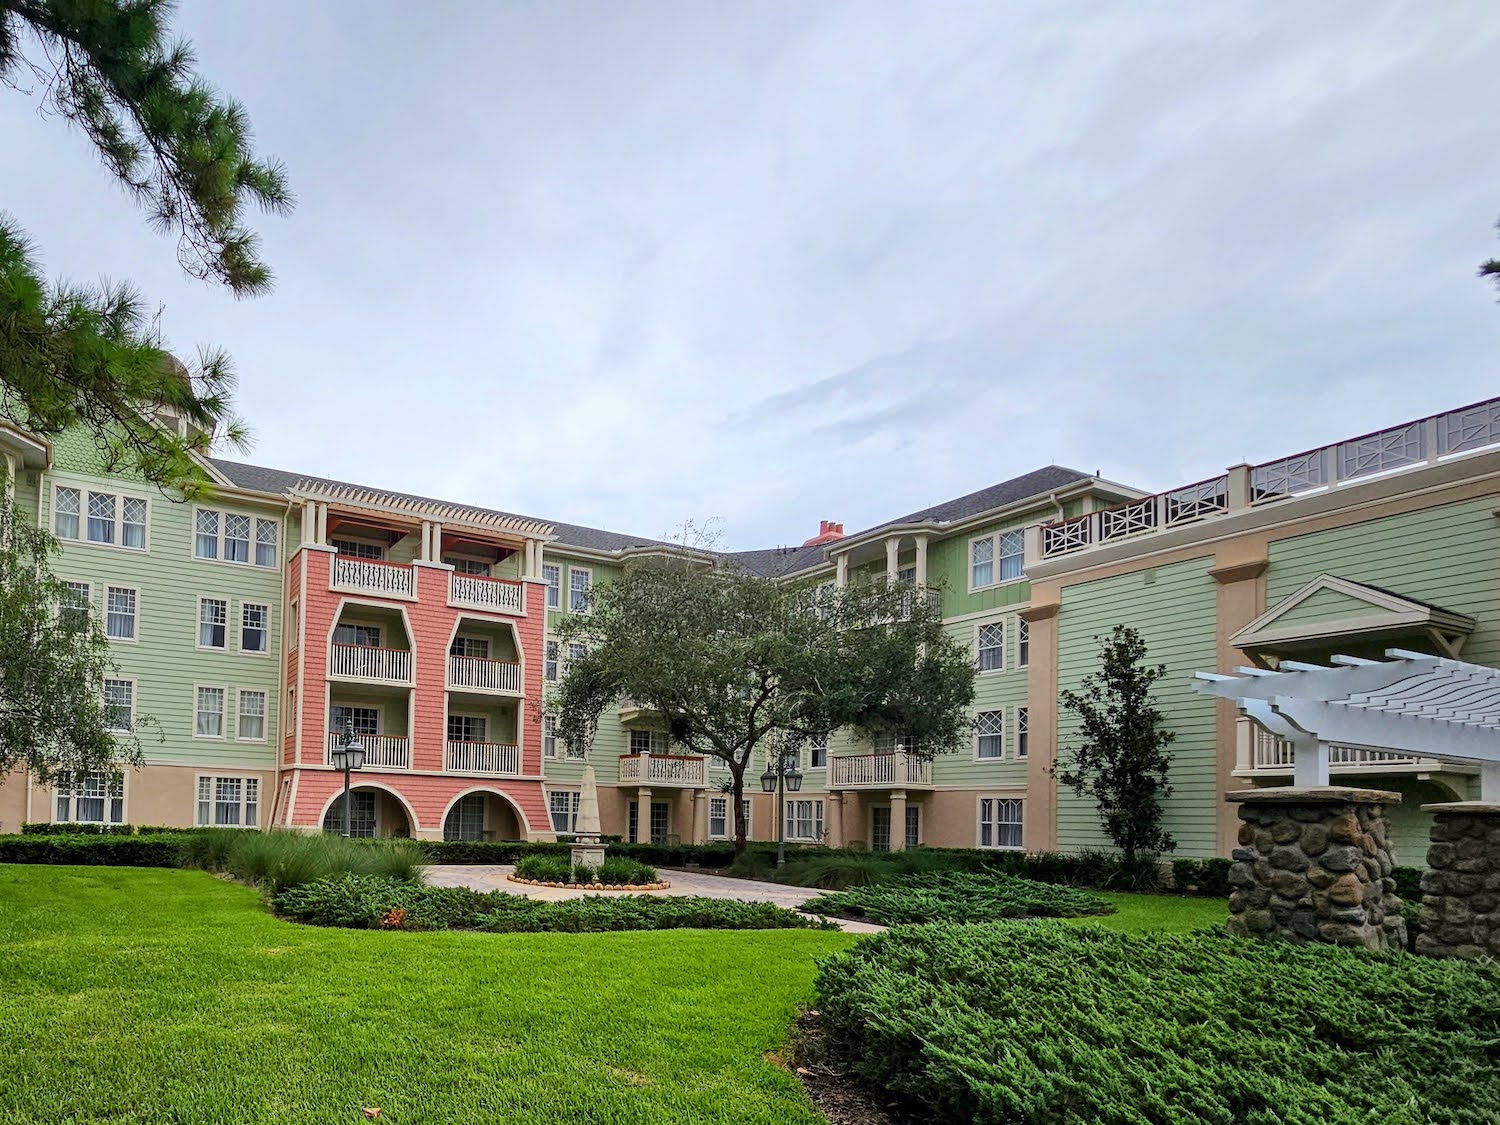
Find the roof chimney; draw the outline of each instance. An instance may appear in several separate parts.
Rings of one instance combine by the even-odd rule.
[[[815,537],[806,541],[803,546],[810,546],[821,545],[835,541],[844,537],[844,525],[840,522],[834,522],[826,519],[820,521],[820,527],[819,534]]]

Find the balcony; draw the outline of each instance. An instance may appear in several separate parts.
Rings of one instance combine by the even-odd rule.
[[[331,573],[331,590],[375,594],[380,596],[411,599],[415,597],[414,569],[407,565],[335,555]]]
[[[829,789],[895,789],[931,786],[931,762],[918,756],[902,753],[871,753],[873,754],[833,756],[830,760],[828,783]]]
[[[518,694],[522,692],[520,663],[475,657],[450,655],[448,659],[447,688],[505,694]]]
[[[410,768],[410,746],[407,738],[386,735],[360,734],[358,738],[365,750],[365,769],[394,769],[405,770]],[[325,764],[331,765],[333,752],[343,736],[341,732],[327,732],[325,751]]]
[[[702,788],[707,786],[707,759],[701,756],[654,755],[644,753],[620,755],[619,763],[619,782],[652,787]]]
[[[1293,775],[1294,748],[1289,740],[1278,738],[1251,720],[1242,718],[1237,721],[1237,750],[1236,775],[1273,777]],[[1365,748],[1333,745],[1328,747],[1330,774],[1423,773],[1443,771],[1473,772],[1464,767],[1415,755],[1369,750]]]
[[[519,745],[448,740],[445,744],[444,757],[444,768],[447,772],[467,774],[479,774],[491,776],[521,776],[521,757]]]
[[[449,606],[471,608],[490,612],[519,615],[524,613],[524,585],[518,582],[457,573],[449,575]]]
[[[412,684],[412,655],[409,650],[364,646],[336,644],[330,646],[328,672],[329,678],[407,685]]]

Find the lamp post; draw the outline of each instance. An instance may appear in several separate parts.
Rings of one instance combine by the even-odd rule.
[[[794,793],[800,790],[803,776],[799,768],[800,742],[790,739],[779,753],[774,765],[768,762],[767,770],[760,777],[764,793],[777,793],[777,840],[778,844],[777,863],[778,868],[784,865],[785,853],[785,825],[784,814],[785,792],[790,791]]]
[[[344,731],[340,734],[331,754],[331,764],[337,769],[342,769],[344,775],[343,798],[343,837],[348,839],[351,835],[350,771],[362,769],[365,757],[365,749],[354,732],[352,720],[346,722]]]

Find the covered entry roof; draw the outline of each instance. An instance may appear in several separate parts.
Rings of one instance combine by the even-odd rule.
[[[1277,671],[1241,667],[1237,676],[1198,671],[1194,687],[1199,693],[1234,700],[1244,712],[1274,734],[1292,740],[1295,750],[1294,771],[1297,785],[1327,785],[1329,744],[1480,764],[1484,799],[1500,798],[1500,669],[1398,649],[1389,649],[1383,661],[1335,655],[1329,666],[1284,660]]]

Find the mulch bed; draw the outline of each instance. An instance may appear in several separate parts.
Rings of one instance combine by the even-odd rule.
[[[799,1015],[792,1040],[789,1069],[799,1078],[814,1106],[834,1125],[902,1125],[905,1119],[893,1115],[892,1110],[827,1060],[823,1044],[824,1035],[817,1010],[805,1009]]]

